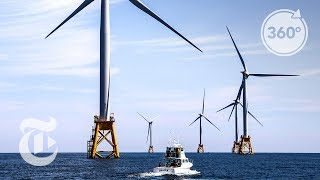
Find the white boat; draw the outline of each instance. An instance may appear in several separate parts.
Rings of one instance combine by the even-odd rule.
[[[181,145],[182,144],[174,143],[171,146],[167,147],[165,157],[161,163],[158,165],[160,166],[153,169],[153,174],[157,176],[168,175],[175,175],[179,176],[186,175],[195,175],[200,174],[200,172],[193,170],[189,169],[193,166],[193,163],[186,157],[184,149]]]

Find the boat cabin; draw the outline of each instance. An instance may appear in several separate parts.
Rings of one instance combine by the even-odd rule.
[[[179,147],[167,147],[166,154],[166,158],[181,158],[181,152],[185,151],[184,150],[183,148]]]
[[[188,158],[186,158],[183,147],[178,146],[174,146],[172,147],[167,147],[167,148],[164,161],[163,162],[159,164],[159,166],[172,167],[182,167],[180,166],[184,163],[188,163],[189,162]]]

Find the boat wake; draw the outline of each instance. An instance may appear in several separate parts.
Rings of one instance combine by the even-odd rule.
[[[187,173],[179,174],[172,175],[174,174],[159,173],[149,172],[141,173],[137,174],[129,175],[129,179],[131,176],[131,178],[135,177],[142,178],[152,177],[167,176],[189,176],[200,175],[200,172],[199,172],[195,170],[191,170]]]

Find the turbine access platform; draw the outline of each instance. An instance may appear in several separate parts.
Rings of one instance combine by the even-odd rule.
[[[87,157],[93,159],[97,157],[100,158],[119,158],[120,154],[118,148],[116,134],[114,124],[115,120],[114,115],[115,114],[111,112],[109,120],[100,120],[99,116],[94,116],[94,122],[95,126],[92,127],[92,135],[87,143]],[[113,149],[110,151],[106,151],[98,150],[98,147],[104,142],[108,144],[106,145],[110,145]]]

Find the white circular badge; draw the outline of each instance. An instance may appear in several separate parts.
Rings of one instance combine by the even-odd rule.
[[[294,11],[286,9],[282,9],[273,12],[270,14],[268,16],[264,21],[261,28],[261,37],[264,44],[267,49],[274,54],[281,56],[290,56],[295,54],[299,52],[305,45],[307,41],[308,37],[308,30],[307,25],[305,21],[301,15],[300,10]]]

